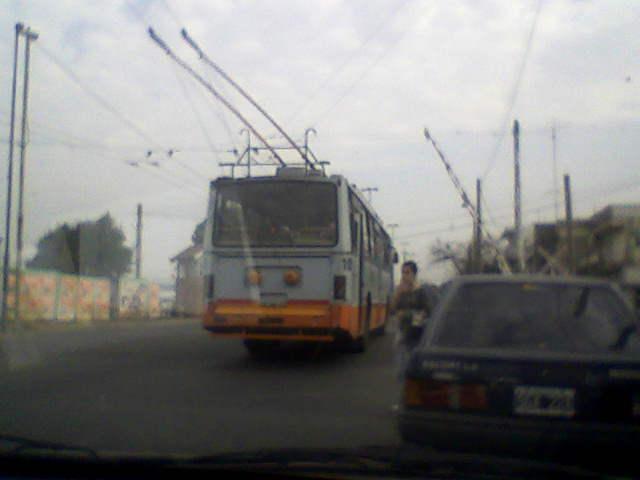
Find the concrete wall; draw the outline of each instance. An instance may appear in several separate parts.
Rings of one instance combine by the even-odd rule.
[[[88,277],[62,274],[50,271],[24,270],[21,276],[20,309],[20,317],[22,321],[50,321],[64,323],[74,322],[83,323],[110,320],[112,311],[117,318],[152,318],[160,316],[159,285],[143,280],[121,279],[119,285],[106,278]],[[13,272],[9,278],[9,294],[7,299],[9,318],[13,318],[14,314],[16,278]]]

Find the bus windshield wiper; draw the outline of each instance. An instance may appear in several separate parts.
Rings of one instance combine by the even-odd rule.
[[[88,447],[85,447],[60,443],[37,440],[15,435],[6,435],[0,434],[0,443],[9,444],[9,448],[5,450],[1,450],[3,455],[34,454],[42,454],[42,456],[49,456],[52,452],[65,453],[84,453],[95,459],[99,458],[98,452]]]

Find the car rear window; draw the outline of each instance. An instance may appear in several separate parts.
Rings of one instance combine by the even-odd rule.
[[[608,350],[616,341],[623,327],[632,322],[631,314],[614,290],[601,286],[584,286],[526,283],[498,284],[471,284],[460,287],[443,311],[434,328],[432,345],[451,347],[544,350],[580,352],[602,352]]]

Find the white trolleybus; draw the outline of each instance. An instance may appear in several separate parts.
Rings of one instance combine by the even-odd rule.
[[[364,352],[373,333],[385,331],[393,285],[393,264],[397,259],[391,240],[381,221],[363,195],[341,175],[325,175],[324,170],[282,166],[274,176],[240,178],[222,177],[212,181],[206,232],[204,263],[206,306],[202,325],[213,337],[242,339],[250,352],[257,353],[285,341],[339,342],[355,351]]]

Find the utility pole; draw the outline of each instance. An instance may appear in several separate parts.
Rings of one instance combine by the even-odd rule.
[[[476,206],[477,216],[474,220],[475,231],[474,236],[474,255],[475,265],[474,265],[476,273],[482,273],[483,269],[482,248],[482,218],[481,199],[482,195],[481,184],[479,177],[476,181]]]
[[[566,215],[568,256],[569,272],[574,275],[576,271],[574,246],[573,237],[573,225],[572,204],[570,182],[570,176],[565,173],[564,178],[565,211]]]
[[[556,139],[557,141],[556,132],[555,122],[552,127],[552,150],[553,172],[553,187],[554,203],[555,219],[557,224],[559,218],[558,187],[557,168],[556,145]]]
[[[393,242],[395,234],[395,229],[400,225],[396,223],[391,223],[393,224],[388,224],[387,227],[388,228],[391,230],[391,236],[392,242]]]
[[[368,197],[369,203],[372,203],[372,193],[374,192],[378,192],[378,188],[376,187],[368,187],[362,189],[362,192],[368,194]]]
[[[520,141],[519,143],[520,132],[519,123],[516,118],[513,125],[514,151],[514,219],[515,241],[517,256],[518,269],[521,273],[524,269],[523,255],[522,248],[522,230],[521,207],[521,193],[520,170]]]
[[[137,207],[136,239],[136,245],[135,249],[136,261],[135,269],[136,275],[136,279],[141,279],[142,249],[142,219],[143,211],[142,204],[138,204]]]
[[[11,215],[13,175],[13,160],[15,121],[16,88],[17,78],[17,69],[19,42],[19,37],[24,27],[22,23],[16,23],[15,28],[14,53],[13,68],[12,94],[9,143],[8,154],[7,195],[5,233],[5,243],[3,271],[2,312],[2,330],[6,329],[7,323],[9,278],[10,272],[10,248],[11,226]]]
[[[37,40],[38,34],[28,27],[22,32],[26,39],[23,81],[22,117],[21,128],[20,154],[19,177],[18,202],[17,237],[16,274],[15,303],[15,319],[18,323],[20,316],[20,299],[21,289],[23,240],[24,224],[24,191],[26,160],[26,149],[27,143],[26,134],[28,107],[28,99],[30,56],[30,52],[31,42]]]
[[[424,132],[425,139],[432,144],[438,156],[444,165],[447,172],[450,178],[462,200],[462,207],[467,209],[475,223],[477,220],[477,212],[468,195],[450,164],[446,159],[427,129],[425,127]],[[485,227],[480,224],[487,239],[487,244],[494,250],[499,267],[501,272],[509,274],[512,273],[510,266],[504,255],[497,245],[489,231],[483,229]]]
[[[246,149],[247,157],[247,173],[248,177],[251,177],[251,134],[250,130],[246,129],[243,128],[240,132],[240,134],[245,133],[247,134],[247,145]]]

